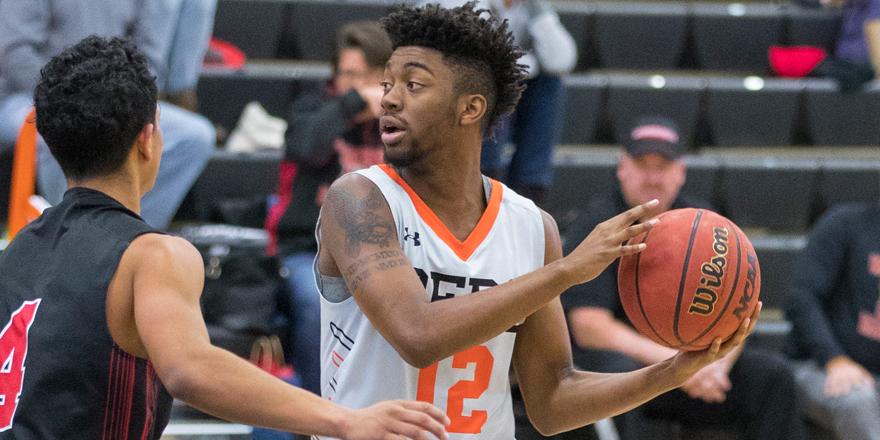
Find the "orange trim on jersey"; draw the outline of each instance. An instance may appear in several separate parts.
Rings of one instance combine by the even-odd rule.
[[[386,174],[406,191],[421,218],[434,232],[461,260],[466,261],[489,234],[500,210],[503,187],[498,181],[491,179],[491,192],[486,209],[475,227],[464,241],[458,240],[455,236],[419,196],[402,178],[392,167],[386,164],[378,165]]]

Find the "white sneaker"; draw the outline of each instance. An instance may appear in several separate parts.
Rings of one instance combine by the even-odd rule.
[[[244,109],[236,127],[230,135],[226,143],[226,150],[233,152],[252,152],[263,149],[280,149],[284,146],[285,133],[288,125],[286,120],[270,115],[258,102],[254,101],[247,104]]]

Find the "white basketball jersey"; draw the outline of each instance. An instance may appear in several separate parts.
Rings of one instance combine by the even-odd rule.
[[[447,428],[451,439],[514,439],[514,425],[509,380],[509,370],[516,336],[515,328],[501,334],[482,344],[472,347],[423,369],[418,369],[406,363],[370,322],[347,291],[343,279],[318,275],[318,284],[321,291],[321,318],[322,396],[347,407],[362,408],[383,400],[415,399],[432,403],[447,413],[452,422]],[[545,248],[542,216],[535,204],[496,181],[487,184],[488,206],[472,233],[465,241],[459,241],[394,170],[385,164],[356,172],[375,182],[389,204],[397,229],[399,243],[425,287],[426,298],[436,301],[472,293],[510,280],[543,266]]]

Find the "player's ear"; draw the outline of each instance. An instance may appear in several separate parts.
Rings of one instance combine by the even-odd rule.
[[[136,138],[134,147],[137,149],[139,157],[146,161],[151,161],[156,153],[154,150],[153,136],[155,135],[155,126],[152,122],[144,125]]]
[[[486,99],[483,95],[477,94],[464,94],[460,96],[458,108],[459,108],[460,124],[465,125],[480,124],[487,111],[488,104]]]

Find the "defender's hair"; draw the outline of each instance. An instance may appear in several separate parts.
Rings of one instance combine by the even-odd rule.
[[[40,71],[41,76],[34,92],[37,128],[67,177],[75,180],[106,175],[118,169],[124,162],[134,141],[145,125],[156,121],[157,89],[154,76],[150,73],[145,56],[128,40],[118,38],[108,39],[91,35],[51,59]]]
[[[526,67],[516,62],[524,53],[515,43],[505,21],[500,21],[483,9],[477,10],[472,0],[459,7],[446,9],[434,4],[418,8],[410,6],[399,6],[390,14],[381,20],[390,38],[394,49],[403,46],[421,46],[439,51],[447,62],[452,63],[457,69],[456,92],[461,93],[473,93],[482,94],[488,102],[485,128],[492,128],[500,117],[513,111],[525,87]]]

